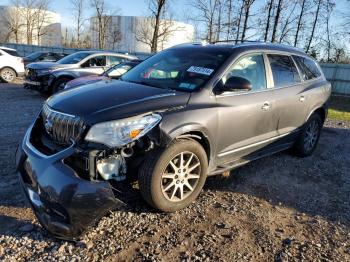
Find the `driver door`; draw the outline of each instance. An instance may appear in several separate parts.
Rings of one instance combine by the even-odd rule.
[[[219,164],[230,162],[242,157],[262,148],[270,143],[271,138],[277,136],[278,119],[278,115],[275,109],[275,102],[274,91],[271,87],[270,78],[266,71],[267,60],[264,54],[260,53],[256,53],[243,56],[236,61],[226,73],[219,84],[224,85],[227,79],[232,76],[236,76],[244,78],[250,81],[253,88],[249,91],[237,91],[227,92],[216,96],[218,108],[218,120],[219,126],[217,151]]]

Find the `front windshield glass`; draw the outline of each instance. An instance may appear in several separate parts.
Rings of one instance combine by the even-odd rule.
[[[43,52],[35,52],[27,56],[26,57],[26,58],[31,59],[35,59],[39,57],[42,53]]]
[[[128,71],[129,71],[132,66],[128,64],[119,64],[115,66],[106,71],[106,75],[112,78],[117,78],[124,74]]]
[[[78,52],[69,55],[59,60],[57,63],[62,64],[74,64],[78,63],[85,58],[91,54],[92,53],[86,52]]]
[[[123,75],[121,79],[127,81],[163,88],[168,88],[176,90],[193,91],[198,89],[204,85],[222,64],[226,61],[230,54],[227,50],[212,49],[206,48],[197,48],[189,49],[172,49],[161,52],[144,61]]]

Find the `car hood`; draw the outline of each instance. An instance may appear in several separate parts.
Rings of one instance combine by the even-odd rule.
[[[83,118],[90,125],[95,123],[124,118],[155,111],[159,111],[176,107],[177,108],[186,105],[190,97],[190,93],[181,92],[167,89],[158,88],[137,84],[116,80],[114,81],[102,81],[92,84],[86,85],[71,89],[65,90],[51,97],[47,101],[48,105],[54,110]]]
[[[105,76],[93,75],[89,75],[91,76],[80,77],[70,81],[67,83],[66,88],[67,89],[79,86],[88,84],[95,83],[102,80],[108,80],[109,78]]]
[[[35,62],[27,65],[27,68],[32,69],[38,70],[45,69],[51,69],[56,68],[54,69],[69,68],[75,67],[78,65],[72,64],[62,64],[51,62]]]

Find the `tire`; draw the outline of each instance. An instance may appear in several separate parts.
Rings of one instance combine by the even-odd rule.
[[[201,145],[197,142],[193,140],[175,140],[170,146],[164,149],[157,149],[150,153],[149,157],[145,160],[139,171],[138,177],[139,187],[143,197],[150,205],[159,210],[166,212],[173,212],[184,208],[190,204],[196,199],[204,185],[208,171],[208,162],[206,153]],[[182,156],[183,169],[180,169],[181,163]],[[180,170],[174,170],[174,166]]]
[[[8,67],[6,67],[2,69],[1,68],[0,75],[1,80],[5,82],[6,83],[11,83],[15,80],[17,75],[15,70],[12,69]]]
[[[73,79],[67,78],[60,78],[54,82],[52,89],[52,94],[54,94],[64,89],[65,84]]]
[[[296,155],[300,157],[305,157],[309,156],[313,153],[317,146],[321,131],[323,124],[323,122],[320,115],[318,114],[313,114],[308,120],[305,124],[301,132],[301,133],[295,143],[293,150]]]

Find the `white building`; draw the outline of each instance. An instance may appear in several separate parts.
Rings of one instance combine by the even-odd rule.
[[[154,19],[145,17],[125,16],[113,16],[105,18],[109,20],[108,21],[106,29],[106,34],[104,46],[104,49],[127,51],[131,53],[136,52],[150,52],[150,42],[152,38],[154,25]],[[189,42],[193,42],[194,38],[194,26],[184,23],[175,21],[161,20],[160,25],[160,32],[164,32],[165,30],[169,33],[164,34],[164,36],[158,40],[158,51],[179,44]],[[99,34],[97,17],[92,17],[90,20],[91,40],[92,48],[99,48]]]
[[[5,42],[23,44],[27,44],[51,46],[61,46],[61,18],[59,14],[46,10],[30,9],[21,7],[7,6],[0,6],[0,42]],[[30,19],[26,19],[25,17],[31,17]],[[30,28],[30,30],[26,29]]]

